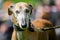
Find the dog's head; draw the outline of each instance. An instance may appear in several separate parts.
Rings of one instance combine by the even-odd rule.
[[[13,14],[14,18],[13,17],[14,20],[12,21],[18,21],[13,23],[16,25],[17,24],[18,25],[19,23],[20,28],[27,28],[28,26],[29,21],[32,10],[32,5],[22,2],[18,3],[17,3],[13,5],[9,6],[8,10],[8,14],[11,15]]]

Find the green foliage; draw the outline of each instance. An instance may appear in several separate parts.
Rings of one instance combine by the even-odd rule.
[[[39,1],[37,0],[13,0],[14,3],[20,2],[24,2],[34,5]]]
[[[42,2],[44,0],[11,0],[13,3],[24,2],[31,4],[34,6],[38,3]],[[11,1],[9,0],[4,0],[4,2],[7,1]]]

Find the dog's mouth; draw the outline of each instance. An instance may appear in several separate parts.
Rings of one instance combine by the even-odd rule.
[[[27,29],[27,25],[22,25],[20,28],[19,24],[17,25],[15,25],[15,29],[18,31],[23,31]]]

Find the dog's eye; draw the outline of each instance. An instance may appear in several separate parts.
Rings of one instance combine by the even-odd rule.
[[[10,6],[10,8],[13,8],[13,6]]]
[[[20,13],[17,9],[16,13]]]
[[[28,9],[26,9],[25,12],[28,13],[31,11]]]

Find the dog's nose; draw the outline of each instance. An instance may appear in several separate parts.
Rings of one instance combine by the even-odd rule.
[[[22,28],[26,28],[27,26],[27,24],[23,25],[22,24]]]

